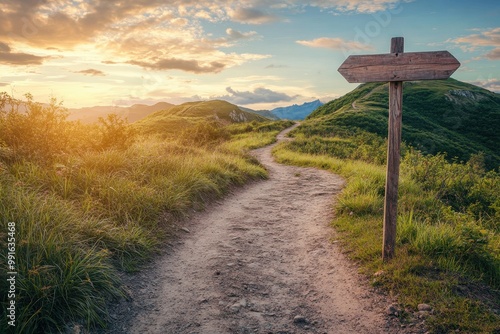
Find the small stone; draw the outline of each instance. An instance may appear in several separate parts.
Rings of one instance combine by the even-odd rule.
[[[381,276],[385,274],[385,271],[384,270],[380,270],[376,272],[376,274],[375,272],[373,276],[376,277],[377,277]]]
[[[181,230],[187,233],[190,233],[190,230],[184,227],[182,227]]]
[[[76,324],[73,328],[73,330],[72,334],[80,334],[81,332],[81,326],[77,324],[77,326]]]
[[[417,309],[420,311],[424,311],[428,312],[432,311],[432,307],[430,305],[423,303],[422,304],[418,304]]]
[[[420,311],[416,313],[418,314],[417,315],[419,319],[424,319],[428,317],[429,317],[429,312],[425,311]]]
[[[244,299],[242,299],[237,303],[239,303],[241,307],[247,307],[247,300],[243,298]]]
[[[386,314],[389,315],[398,316],[400,312],[400,309],[398,304],[390,304],[386,309]]]
[[[306,324],[308,323],[307,319],[304,316],[298,315],[294,317],[294,320],[293,318],[294,323],[299,324]]]
[[[247,303],[245,299],[243,299],[239,301],[230,306],[230,311],[234,312],[232,313],[237,313],[242,307],[246,307]]]

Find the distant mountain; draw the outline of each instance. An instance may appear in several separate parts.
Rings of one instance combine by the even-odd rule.
[[[135,104],[129,107],[106,106],[84,107],[86,108],[69,109],[70,114],[67,120],[80,120],[84,123],[93,123],[98,121],[99,117],[105,117],[109,114],[114,113],[124,118],[127,118],[129,123],[132,123],[144,118],[150,114],[160,110],[167,110],[173,107],[175,105],[164,102],[160,102],[150,106],[143,104]]]
[[[269,110],[255,110],[248,108],[240,106],[239,107],[240,109],[244,111],[250,112],[267,118],[273,120],[280,120],[278,119],[280,118],[275,115]]]
[[[299,120],[303,120],[315,110],[319,107],[323,105],[323,104],[320,100],[316,100],[311,102],[300,105],[295,104],[291,106],[285,107],[276,108],[270,111],[271,113],[280,119]]]
[[[242,110],[237,106],[228,102],[220,100],[205,101],[189,102],[167,109],[155,112],[140,120],[134,125],[144,133],[159,132],[164,134],[169,133],[177,133],[176,128],[185,128],[200,121],[211,120],[219,122],[223,124],[238,123],[254,121],[265,121],[269,119],[254,113]]]
[[[450,159],[454,157],[466,161],[473,154],[480,152],[485,154],[487,168],[497,168],[500,164],[500,95],[476,86],[452,79],[444,80],[409,82],[404,83],[403,100],[403,123],[402,140],[408,144],[430,154],[445,152]],[[303,124],[303,129],[310,135],[321,135],[346,130],[346,132],[360,130],[371,132],[383,137],[387,137],[388,101],[388,83],[368,83],[359,86],[351,92],[320,107],[310,115]]]

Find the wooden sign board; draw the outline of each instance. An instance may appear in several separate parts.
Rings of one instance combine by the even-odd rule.
[[[353,83],[376,82],[389,82],[389,110],[388,133],[387,166],[384,208],[383,248],[382,253],[384,261],[391,259],[395,254],[398,189],[402,119],[403,81],[447,79],[461,64],[447,51],[404,53],[404,40],[401,36],[391,39],[391,53],[375,55],[350,55],[338,70],[347,81]]]
[[[451,55],[448,51],[397,53],[373,55],[350,55],[338,70],[350,83],[380,82],[423,80],[448,79],[460,65],[457,59]]]

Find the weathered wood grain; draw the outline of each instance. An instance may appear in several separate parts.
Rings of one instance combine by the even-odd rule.
[[[402,127],[402,112],[403,84],[402,80],[395,82],[390,82],[389,87],[389,110],[388,133],[387,164],[385,192],[384,209],[383,234],[383,246],[382,255],[384,262],[392,259],[395,255],[396,232],[397,222],[398,187],[399,179],[400,150]],[[400,53],[404,51],[404,39],[401,37],[391,39],[391,53]]]
[[[411,52],[407,53],[395,52],[387,54],[369,55],[352,55],[347,58],[338,70],[347,81],[352,83],[373,82],[408,81],[417,80],[428,80],[445,79],[451,76],[460,65],[460,62],[447,51],[437,51],[433,52]]]

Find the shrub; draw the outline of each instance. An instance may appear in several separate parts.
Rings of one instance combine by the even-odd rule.
[[[129,126],[126,119],[122,119],[116,114],[108,114],[105,118],[101,117],[98,118],[100,137],[101,135],[100,143],[98,147],[101,149],[111,149],[109,148],[124,149],[131,145],[134,140],[136,134],[133,128]]]
[[[55,98],[51,99],[49,105],[45,106],[40,103],[33,101],[33,97],[29,94],[25,95],[26,101],[17,100],[4,93],[0,97],[0,107],[3,106],[3,112],[0,113],[0,140],[6,146],[11,149],[13,153],[12,157],[16,160],[28,159],[50,164],[55,156],[66,151],[70,136],[66,123],[67,111]]]

